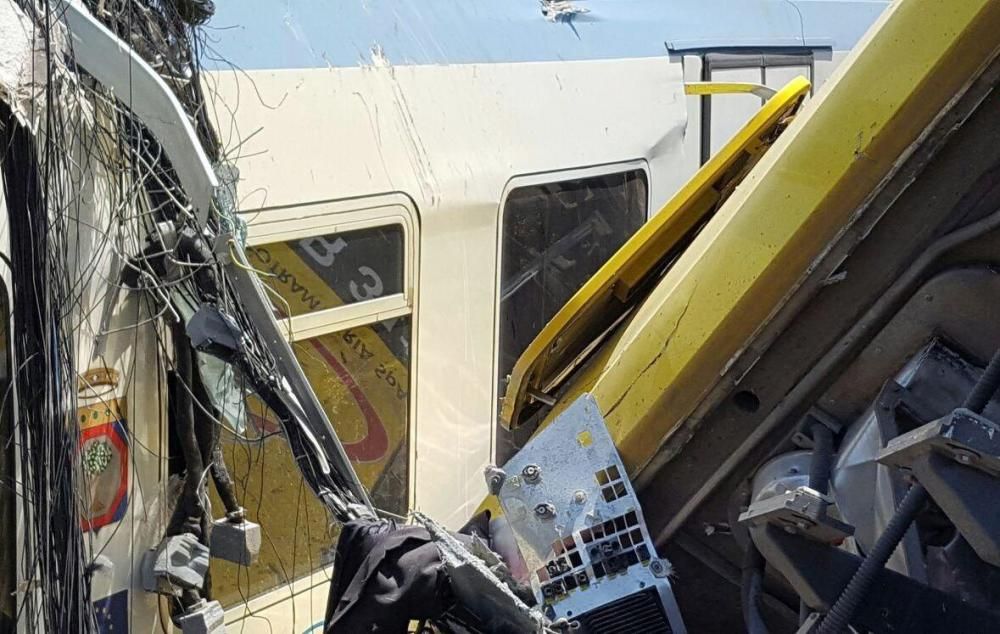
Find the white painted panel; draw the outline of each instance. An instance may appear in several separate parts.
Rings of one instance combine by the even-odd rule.
[[[730,140],[735,133],[762,107],[762,100],[756,96],[745,94],[711,96],[710,153],[713,155]],[[718,69],[712,71],[710,80],[714,82],[748,82],[758,84],[763,82],[761,67],[746,68]]]
[[[817,90],[821,88],[834,71],[849,55],[849,51],[831,51],[817,54],[814,63],[814,75],[815,77],[813,93],[816,94]]]
[[[499,207],[503,191],[514,176],[641,160],[649,165],[650,208],[659,208],[693,172],[686,139],[687,107],[680,61],[663,58],[519,64],[480,64],[437,66],[391,66],[384,62],[365,67],[210,74],[205,80],[210,93],[229,106],[215,109],[224,144],[240,156],[242,211],[401,191],[412,198],[420,218],[420,264],[414,326],[416,345],[412,375],[415,508],[454,528],[465,522],[486,494],[482,470],[491,461],[494,424],[495,314]]]
[[[775,89],[780,89],[793,79],[800,76],[812,81],[810,67],[806,65],[800,65],[796,66],[788,66],[768,67],[764,69],[765,85]]]
[[[683,162],[681,168],[679,187],[693,175],[701,165],[702,119],[702,96],[686,96],[685,100],[688,114],[683,142]],[[703,65],[703,58],[699,55],[684,55],[683,60],[683,74],[685,83],[698,82],[702,81]],[[650,216],[656,214],[667,200],[662,201],[653,199],[650,206]]]

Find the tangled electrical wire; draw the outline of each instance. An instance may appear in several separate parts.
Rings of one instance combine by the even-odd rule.
[[[16,593],[17,617],[29,631],[97,631],[90,587],[108,540],[83,529],[80,510],[90,506],[80,462],[80,425],[77,417],[80,361],[102,360],[108,336],[137,334],[140,325],[152,328],[168,378],[169,418],[180,448],[185,481],[165,533],[190,533],[207,546],[213,524],[205,484],[209,474],[230,518],[243,513],[219,446],[222,417],[197,370],[198,355],[184,326],[184,309],[210,308],[232,331],[234,346],[213,352],[234,366],[237,384],[251,388],[276,416],[305,481],[339,520],[348,518],[366,503],[351,475],[329,465],[328,449],[304,420],[307,416],[272,351],[273,343],[248,311],[228,265],[216,253],[216,240],[240,240],[233,208],[218,210],[203,223],[195,216],[167,156],[148,130],[131,113],[128,94],[112,94],[72,64],[72,52],[60,24],[61,1],[20,0],[16,3],[33,24],[37,59],[44,60],[45,68],[36,68],[28,116],[0,100],[0,136],[5,203],[10,216],[10,259],[13,380],[2,405],[7,412],[16,411],[12,441],[19,454],[17,473],[7,486],[21,494],[24,534],[18,559],[21,578],[27,580]],[[222,162],[221,146],[207,118],[193,27],[204,22],[215,8],[208,0],[85,0],[89,10],[138,52],[167,82],[185,109],[210,160]],[[108,314],[121,292],[141,290],[134,323],[117,331],[106,326]],[[175,599],[175,611],[183,611],[212,592],[209,578],[202,589],[188,589]]]

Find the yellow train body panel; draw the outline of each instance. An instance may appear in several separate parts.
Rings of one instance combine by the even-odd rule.
[[[995,33],[1000,29],[1000,3],[988,0],[930,0],[894,4],[828,83],[823,94],[804,109],[629,319],[576,377],[546,419],[550,420],[582,392],[591,392],[600,405],[626,464],[634,474],[647,464],[667,437],[698,405],[769,317],[782,305],[812,265],[822,255],[935,118],[994,54]]]
[[[811,86],[808,80],[799,76],[791,81],[771,98],[716,155],[712,158],[582,286],[543,328],[518,359],[512,371],[499,417],[507,428],[517,428],[519,414],[531,393],[547,392],[585,353],[587,348],[643,299],[641,290],[675,253],[674,249],[687,237],[732,193],[732,189],[768,148],[800,105]]]

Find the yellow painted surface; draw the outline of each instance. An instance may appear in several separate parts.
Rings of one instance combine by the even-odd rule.
[[[807,106],[656,288],[598,360],[584,371],[564,402],[570,402],[582,391],[591,391],[601,406],[626,465],[634,472],[646,464],[661,444],[717,382],[731,360],[790,293],[812,262],[821,254],[942,109],[995,53],[1000,39],[1000,3],[990,0],[910,0],[896,3],[828,83],[824,95]]]
[[[696,96],[703,96],[733,94],[752,94],[764,98],[769,98],[776,92],[771,88],[760,84],[745,82],[691,82],[685,84],[685,94]]]
[[[989,0],[905,0],[894,4],[827,84],[823,94],[808,104],[628,321],[579,374],[548,420],[583,392],[592,392],[601,407],[627,467],[634,473],[645,465],[663,442],[718,381],[730,362],[794,289],[812,262],[818,258],[946,105],[996,53],[1000,37],[1000,2]]]
[[[800,76],[784,87],[711,159],[679,191],[655,216],[635,233],[560,310],[531,343],[515,364],[501,411],[501,421],[510,428],[518,426],[518,416],[530,390],[545,391],[583,349],[636,304],[642,297],[634,292],[663,266],[664,260],[675,256],[672,249],[727,197],[732,193],[733,188],[769,146],[808,92],[811,84]]]

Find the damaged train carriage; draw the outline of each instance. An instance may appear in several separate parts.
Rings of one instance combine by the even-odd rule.
[[[674,565],[676,598],[687,627],[700,631],[900,632],[997,631],[997,515],[1000,361],[996,288],[998,219],[996,135],[1000,7],[995,2],[895,2],[814,101],[807,105],[683,253],[659,276],[654,258],[639,258],[655,233],[630,241],[545,328],[516,364],[501,412],[507,425],[530,424],[540,405],[550,427],[585,423],[577,404],[590,402],[610,431],[637,488],[655,543]],[[570,608],[579,591],[540,568],[537,576],[555,613]],[[572,537],[586,541],[597,525],[588,519]],[[648,272],[656,281],[645,291],[631,292]],[[625,312],[623,325],[607,330],[598,326]],[[687,205],[670,203],[663,211],[682,217]],[[695,195],[703,189],[698,176],[684,189]]]
[[[219,132],[240,168],[240,208],[248,222],[249,259],[273,291],[298,357],[333,421],[363,482],[389,511],[415,508],[455,529],[472,516],[485,491],[481,473],[485,464],[505,462],[527,438],[495,424],[515,361],[547,321],[622,244],[763,105],[762,98],[802,75],[818,90],[886,4],[861,2],[788,3],[783,1],[740,4],[591,2],[573,19],[546,19],[535,2],[493,3],[472,8],[448,2],[357,4],[332,10],[304,2],[281,8],[265,1],[218,7],[213,45],[226,63],[212,63],[205,79],[219,119]],[[218,588],[232,618],[293,613],[284,582],[312,571],[294,605],[296,622],[325,600],[330,538],[314,528],[311,540],[261,552],[262,563],[245,572],[232,571],[233,585]],[[289,470],[287,465],[233,443],[226,453],[236,472],[248,474],[246,503],[266,526],[299,512],[298,480],[284,479],[280,496],[258,497],[261,483]],[[269,530],[284,538],[294,530],[287,525]]]
[[[25,631],[127,631],[134,628],[222,626],[222,608],[212,597],[209,552],[247,564],[260,546],[259,526],[247,520],[219,445],[222,432],[239,436],[252,446],[264,439],[243,437],[248,408],[270,413],[311,490],[341,522],[366,511],[368,498],[286,346],[272,315],[244,253],[245,228],[234,212],[234,178],[207,117],[192,26],[210,17],[210,2],[146,3],[4,2],[0,7],[3,46],[2,149],[5,262],[3,275],[10,318],[5,336],[3,548],[3,625]],[[207,480],[214,481],[216,522],[207,493]]]
[[[304,2],[278,8],[262,1],[224,5],[208,30],[211,3],[198,1],[32,2],[1,3],[5,267],[0,267],[10,309],[7,337],[3,507],[4,541],[4,616],[45,632],[220,623],[224,606],[234,626],[307,628],[322,618],[336,529],[329,522],[368,514],[370,505],[393,515],[419,508],[453,528],[465,523],[485,490],[481,468],[510,456],[524,441],[493,424],[517,358],[552,316],[695,170],[717,152],[773,91],[799,74],[820,85],[885,5],[880,2],[748,2],[730,15],[699,2],[667,10],[649,2],[642,21],[607,2],[591,2],[586,13],[525,2],[468,13],[454,3],[321,9]],[[573,125],[553,124],[553,113],[572,113]]]

